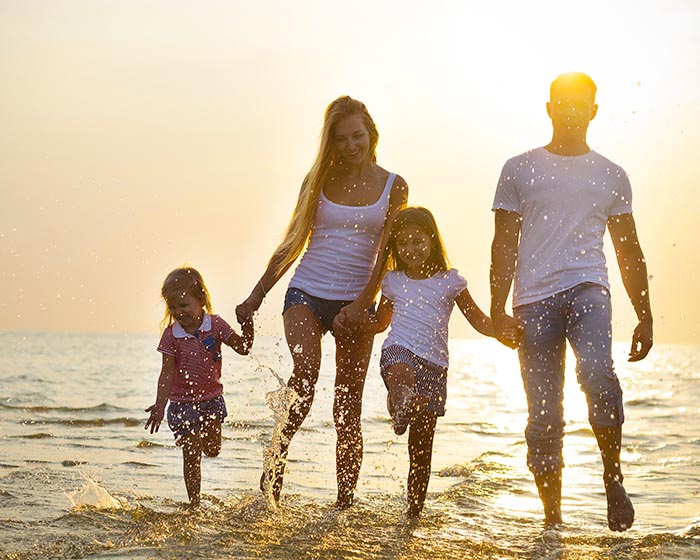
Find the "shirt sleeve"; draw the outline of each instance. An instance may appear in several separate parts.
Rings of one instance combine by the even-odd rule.
[[[618,179],[613,193],[614,197],[608,212],[609,216],[624,214],[632,212],[632,191],[629,179],[623,169],[618,167],[616,171],[618,175]]]
[[[496,190],[492,208],[493,211],[500,210],[514,211],[520,213],[520,201],[516,187],[515,172],[512,162],[509,159],[503,166]]]
[[[395,283],[393,280],[395,277],[394,271],[387,271],[382,281],[381,285],[381,289],[382,295],[391,301],[394,301],[395,297],[394,287]]]
[[[451,269],[450,273],[451,277],[450,279],[452,287],[453,299],[457,297],[467,286],[467,282],[465,278],[459,274],[459,272],[455,269]]]
[[[229,338],[234,332],[234,330],[224,319],[217,315],[212,315],[213,324],[212,329],[219,337],[220,341],[226,342]]]
[[[172,333],[172,326],[168,326],[164,331],[162,335],[158,346],[157,351],[163,354],[174,356],[176,352],[175,351],[175,341],[174,337]]]

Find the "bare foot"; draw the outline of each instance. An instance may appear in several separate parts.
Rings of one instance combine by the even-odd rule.
[[[631,501],[622,484],[619,481],[615,480],[606,485],[608,526],[610,530],[622,532],[630,528],[633,524],[635,512]]]
[[[274,461],[275,465],[274,468],[269,470],[264,467],[261,476],[259,486],[264,495],[273,500],[276,506],[279,502],[283,482],[284,468],[284,464],[283,460],[279,459]]]
[[[344,497],[338,497],[335,504],[335,507],[340,510],[344,510],[349,508],[354,504],[354,499],[352,495]]]
[[[393,397],[391,391],[387,396],[387,408],[391,417],[393,429],[396,435],[403,435],[406,431],[409,424],[408,407],[411,391],[409,387],[401,386]]]

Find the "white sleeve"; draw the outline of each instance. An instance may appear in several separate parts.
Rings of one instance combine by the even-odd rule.
[[[494,211],[499,209],[521,213],[520,206],[520,201],[516,186],[515,171],[509,159],[503,166],[496,190],[492,208]]]

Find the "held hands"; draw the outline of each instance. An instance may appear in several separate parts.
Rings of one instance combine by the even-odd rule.
[[[640,322],[634,330],[628,362],[634,362],[639,361],[645,358],[649,352],[653,344],[653,329],[651,323],[645,322]]]
[[[495,333],[495,336],[498,341],[512,349],[516,349],[520,345],[523,333],[523,328],[516,319],[504,313],[501,313],[492,315],[492,321]]]
[[[354,334],[358,332],[365,331],[370,327],[369,322],[369,313],[362,305],[356,302],[352,302],[341,309],[334,319],[333,324],[333,328],[334,332],[347,335]]]
[[[264,298],[264,294],[255,288],[247,299],[236,307],[236,316],[238,323],[242,325],[249,322],[252,322],[254,313],[258,310]]]
[[[151,413],[143,429],[150,429],[150,433],[152,434],[159,431],[159,427],[164,417],[164,406],[160,406],[156,404],[154,404],[144,410]]]

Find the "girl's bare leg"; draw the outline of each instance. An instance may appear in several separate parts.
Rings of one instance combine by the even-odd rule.
[[[201,479],[201,462],[202,448],[199,434],[190,434],[190,435],[182,437],[179,443],[182,447],[183,455],[183,471],[186,488],[190,504],[194,506],[198,505],[200,501]]]
[[[201,438],[202,453],[208,457],[217,457],[221,451],[222,439],[222,423],[218,420],[205,420],[202,427]]]
[[[389,413],[391,417],[394,431],[397,435],[402,435],[407,429],[410,419],[410,409],[413,399],[414,375],[412,367],[407,364],[401,363],[397,363],[387,368],[384,376],[384,380],[388,390],[387,407]]]
[[[434,412],[424,410],[415,414],[410,426],[408,441],[409,458],[410,462],[407,487],[408,501],[408,508],[407,513],[409,517],[416,518],[421,514],[424,504],[430,477],[433,443],[437,417]]]

